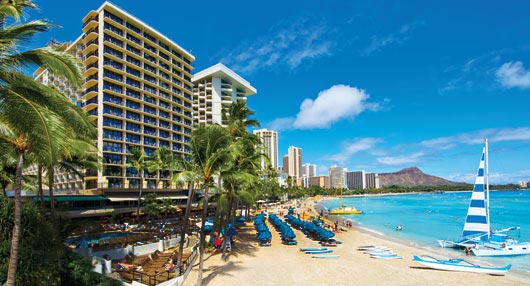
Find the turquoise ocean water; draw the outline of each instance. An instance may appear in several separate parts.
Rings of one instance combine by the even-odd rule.
[[[472,192],[451,192],[447,193],[415,194],[342,198],[344,205],[353,205],[365,213],[361,215],[344,215],[344,217],[363,227],[377,231],[391,237],[431,247],[437,247],[439,239],[454,240],[458,239],[461,234],[470,198]],[[511,231],[509,235],[521,241],[530,242],[530,191],[490,191],[490,219],[492,228],[499,229],[512,226],[521,226],[520,231]],[[525,272],[530,276],[530,255],[524,256],[487,258],[477,258],[496,265],[512,264],[514,269]],[[339,207],[339,199],[321,202],[327,209]],[[403,226],[403,231],[395,231],[397,225]]]

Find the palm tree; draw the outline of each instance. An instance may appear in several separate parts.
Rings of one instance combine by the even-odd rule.
[[[175,174],[172,175],[171,180],[173,182],[177,182],[177,186],[183,186],[185,183],[188,187],[188,194],[185,212],[181,228],[179,246],[177,261],[177,266],[180,270],[182,263],[182,257],[184,246],[184,238],[186,234],[189,220],[191,213],[192,202],[194,198],[195,192],[195,184],[201,180],[201,178],[199,174],[195,172],[199,168],[191,162],[187,160],[183,157],[177,157],[175,167],[180,167],[182,171],[179,171]]]
[[[223,185],[227,191],[226,196],[227,206],[225,230],[228,230],[228,224],[232,218],[239,200],[244,200],[247,204],[256,199],[251,193],[247,191],[254,183],[258,181],[258,174],[261,168],[261,160],[263,155],[256,147],[260,141],[258,137],[245,131],[244,133],[241,133],[242,137],[236,138],[232,138],[233,142],[232,145],[234,150],[233,155],[234,160],[221,174]],[[223,236],[223,258],[226,258],[226,244],[228,235]],[[222,210],[223,200],[221,200],[221,212]]]
[[[246,106],[246,101],[236,101],[231,104],[228,109],[223,109],[222,113],[222,117],[223,121],[226,125],[229,130],[230,134],[234,137],[240,137],[247,132],[247,127],[260,127],[259,121],[252,119],[247,118],[255,113]]]
[[[162,177],[168,177],[171,175],[167,173],[174,169],[175,161],[174,154],[171,150],[164,146],[155,150],[151,158],[148,162],[148,166],[147,168],[148,172],[152,172],[157,171],[157,184],[156,182],[157,188]],[[165,183],[162,188],[166,187]]]
[[[137,207],[136,216],[136,220],[139,224],[140,207],[142,195],[144,179],[144,171],[147,167],[147,164],[145,152],[140,147],[134,146],[136,147],[131,148],[129,152],[128,151],[129,161],[126,167],[131,167],[135,169],[139,176],[139,189]]]
[[[225,164],[232,161],[231,155],[232,151],[230,147],[230,136],[226,129],[218,125],[199,125],[193,130],[190,142],[191,152],[191,160],[196,168],[195,172],[200,175],[200,180],[201,186],[204,190],[202,221],[200,233],[200,257],[199,270],[197,284],[198,286],[202,285],[202,278],[204,261],[205,233],[204,227],[208,213],[208,194],[210,186],[213,184],[213,177],[217,175]]]
[[[164,198],[160,200],[160,209],[164,214],[164,219],[167,221],[169,213],[177,211],[180,211],[171,198]]]
[[[58,170],[76,174],[81,177],[84,176],[77,170],[82,169],[100,169],[101,167],[97,153],[98,152],[97,148],[93,142],[95,138],[90,138],[86,140],[76,139],[71,140],[67,150],[64,150],[57,152],[58,158],[53,159],[46,168],[48,180],[49,195],[50,203],[50,211],[52,222],[55,222],[55,207],[53,189],[54,183],[55,171]]]

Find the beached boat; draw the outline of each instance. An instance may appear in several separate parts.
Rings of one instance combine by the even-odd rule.
[[[309,251],[305,251],[306,254],[320,254],[331,253],[334,251],[330,249],[325,249],[327,250],[317,250]]]
[[[312,256],[312,258],[338,258],[341,256],[339,255],[316,255]]]
[[[402,256],[398,255],[393,253],[394,254],[374,254],[370,255],[371,258],[380,259],[402,259]]]
[[[506,256],[530,254],[530,243],[526,242],[521,242],[509,237],[506,233],[511,230],[518,230],[520,227],[511,227],[495,231],[491,229],[490,224],[489,202],[488,161],[488,142],[486,138],[483,149],[475,182],[464,226],[461,239],[457,241],[441,240],[438,241],[441,247],[463,248],[467,247],[477,256]]]
[[[327,248],[323,247],[319,247],[315,248],[300,248],[300,251],[314,251],[323,250],[327,250]]]
[[[338,208],[332,209],[328,211],[328,214],[333,215],[353,214],[362,214],[362,211],[355,208],[356,207],[350,206],[344,206],[342,200],[342,187],[341,190],[340,201],[340,205]]]
[[[355,208],[356,207],[349,206],[345,206],[341,203],[340,207],[328,211],[328,214],[332,215],[351,214],[362,214],[362,211]]]
[[[429,268],[440,270],[451,271],[469,272],[478,273],[482,273],[494,275],[504,275],[512,266],[509,264],[503,267],[490,267],[478,265],[474,264],[462,259],[454,259],[442,260],[429,256],[423,255],[421,256],[414,256],[413,259],[418,263]]]

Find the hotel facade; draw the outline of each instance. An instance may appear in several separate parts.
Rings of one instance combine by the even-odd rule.
[[[169,175],[144,172],[144,183],[140,187],[140,176],[134,168],[126,166],[129,162],[129,149],[139,146],[149,157],[156,149],[164,147],[170,150],[176,155],[187,156],[190,152],[189,142],[194,123],[220,123],[221,111],[234,101],[243,100],[257,91],[247,81],[220,63],[193,76],[192,72],[195,56],[145,23],[109,2],[105,2],[96,10],[91,11],[83,18],[82,33],[67,49],[81,58],[84,82],[81,89],[72,89],[65,80],[54,76],[46,70],[40,69],[35,72],[36,79],[59,89],[85,110],[96,125],[98,137],[96,143],[103,161],[103,170],[86,170],[82,178],[69,174],[60,176],[55,187],[56,192],[98,194],[110,190],[121,191],[160,188],[164,186],[177,187],[169,182]]]

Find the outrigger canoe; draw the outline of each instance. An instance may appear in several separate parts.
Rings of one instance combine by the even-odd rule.
[[[414,256],[413,259],[418,263],[429,268],[433,269],[449,271],[471,272],[476,273],[482,273],[494,275],[504,275],[511,267],[511,263],[503,267],[492,267],[477,265],[467,261],[463,259],[451,259],[445,260],[437,259],[433,257],[425,255],[421,256]]]

